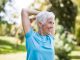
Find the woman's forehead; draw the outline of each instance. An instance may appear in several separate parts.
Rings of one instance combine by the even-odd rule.
[[[54,23],[55,19],[53,17],[49,17],[48,19],[47,17],[47,21],[53,21]]]

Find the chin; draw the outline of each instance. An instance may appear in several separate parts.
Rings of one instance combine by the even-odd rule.
[[[51,34],[51,32],[49,31],[47,31],[46,34],[47,35]]]

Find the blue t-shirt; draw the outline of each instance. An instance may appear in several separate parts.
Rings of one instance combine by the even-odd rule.
[[[33,30],[31,27],[30,29],[25,35],[26,41],[27,55],[27,60],[54,60],[54,55],[55,55],[54,51],[54,47],[53,44],[54,40],[52,35],[48,35],[44,36],[41,35],[37,32],[33,31]]]

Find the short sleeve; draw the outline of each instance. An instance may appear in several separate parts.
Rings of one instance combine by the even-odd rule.
[[[25,35],[26,39],[27,38],[31,37],[34,33],[34,31],[31,27],[30,29]]]

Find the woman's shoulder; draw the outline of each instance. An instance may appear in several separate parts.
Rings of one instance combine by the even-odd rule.
[[[36,33],[32,27],[31,27],[27,33],[25,35],[26,38],[28,38],[36,34]]]

